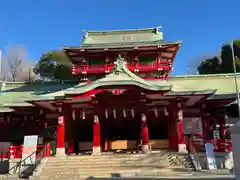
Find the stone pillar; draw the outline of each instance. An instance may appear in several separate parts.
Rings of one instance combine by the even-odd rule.
[[[57,147],[56,156],[65,156],[65,120],[64,116],[60,116],[58,119],[57,134]]]
[[[177,126],[178,142],[178,152],[185,152],[183,153],[187,152],[187,150],[184,137],[184,129],[183,114],[183,108],[181,103],[179,101],[176,105],[176,110]]]
[[[99,119],[97,115],[94,115],[93,131],[93,150],[92,154],[95,155],[99,155],[101,153],[101,149],[100,138],[101,138],[100,131],[100,124]]]
[[[142,142],[141,149],[143,153],[149,153],[149,136],[148,132],[147,119],[145,114],[142,114],[141,117],[141,136]]]

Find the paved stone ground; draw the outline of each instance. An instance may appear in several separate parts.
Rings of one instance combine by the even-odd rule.
[[[195,172],[183,175],[175,176],[170,176],[146,177],[148,176],[144,177],[90,177],[86,178],[82,177],[76,177],[69,175],[69,178],[65,176],[65,177],[48,178],[46,177],[38,178],[40,177],[31,177],[32,180],[55,180],[53,179],[60,180],[85,180],[170,180],[168,179],[177,180],[195,180],[193,179],[202,180],[234,180],[235,178],[233,174],[229,173],[229,171],[227,170],[217,170],[219,171],[211,172],[207,171],[199,172]],[[2,175],[4,176],[0,176],[0,180],[19,180],[22,178],[18,178],[13,176],[6,176]]]
[[[234,176],[226,175],[210,175],[206,176],[197,176],[179,177],[169,177],[171,176],[163,177],[143,177],[125,178],[106,178],[108,177],[104,178],[105,177],[99,178],[90,177],[88,178],[71,178],[73,177],[65,178],[42,178],[33,178],[36,180],[72,180],[171,180],[169,179],[176,180],[212,180],[233,180],[235,179]],[[21,180],[20,178],[8,177],[9,178],[5,177],[6,178],[1,177],[0,180]]]

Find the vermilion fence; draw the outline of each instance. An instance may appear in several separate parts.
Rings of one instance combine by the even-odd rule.
[[[199,152],[205,152],[205,144],[208,143],[212,143],[214,148],[214,152],[228,152],[232,151],[232,140],[191,140],[187,142],[187,144],[189,148],[190,151],[194,151],[192,150]]]
[[[15,146],[13,145],[8,148],[0,148],[0,158],[3,159],[11,159],[20,158],[22,157],[23,147],[22,145],[18,146]],[[25,151],[29,151],[31,154],[34,151],[36,151],[36,157],[38,158],[49,157],[51,152],[50,147],[50,143],[43,145],[38,145],[36,149],[36,147],[24,147]]]
[[[115,64],[94,64],[92,65],[72,65],[72,73],[74,74],[83,73],[99,73],[108,72],[112,71],[113,67],[115,67]],[[153,62],[141,63],[131,64],[127,64],[128,69],[131,71],[133,71],[138,70],[139,72],[142,71],[161,70],[169,70],[170,66],[169,68],[168,62],[164,62],[154,61]]]
[[[212,143],[213,145],[215,153],[216,152],[228,152],[232,151],[232,140],[191,140],[191,139],[186,142],[186,143],[190,152],[197,152],[197,153],[201,152],[205,152],[205,144],[208,143]],[[20,158],[22,157],[23,147],[22,145],[18,146],[15,146],[13,145],[8,148],[0,148],[0,158],[3,159],[11,159]],[[38,145],[37,148],[35,147],[24,147],[26,152],[27,151],[28,151],[32,153],[35,149],[36,148],[36,157],[38,158],[49,157],[51,153],[50,143],[49,143],[42,145]]]

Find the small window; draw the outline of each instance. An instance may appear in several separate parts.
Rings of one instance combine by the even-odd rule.
[[[139,63],[147,63],[152,62],[156,59],[153,58],[145,57],[140,57],[139,59]]]
[[[105,64],[105,60],[103,59],[90,59],[89,61],[89,65],[104,65]]]

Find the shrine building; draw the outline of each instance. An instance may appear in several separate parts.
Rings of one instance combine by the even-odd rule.
[[[136,149],[145,153],[155,149],[167,149],[177,151],[186,151],[186,134],[193,133],[199,133],[200,138],[207,139],[213,138],[213,129],[219,128],[220,138],[225,138],[221,136],[228,117],[237,116],[237,109],[233,103],[236,99],[234,76],[230,74],[169,76],[172,70],[175,57],[183,41],[163,41],[163,34],[157,27],[147,29],[103,31],[86,31],[80,46],[74,47],[63,47],[62,49],[72,62],[72,73],[78,77],[78,81],[39,81],[27,83],[9,82],[0,82],[1,87],[0,96],[0,142],[10,142],[15,145],[23,144],[24,135],[38,135],[43,137],[44,142],[51,142],[56,151],[56,155],[62,155],[89,151],[96,154],[106,151],[130,151]],[[186,132],[187,127],[192,132]]]

